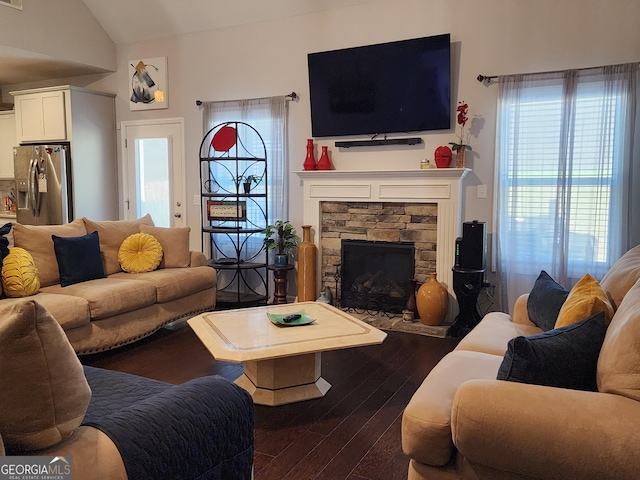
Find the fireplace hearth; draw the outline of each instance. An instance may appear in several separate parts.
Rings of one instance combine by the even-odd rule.
[[[342,240],[342,257],[340,273],[340,307],[345,308],[386,313],[401,313],[407,303],[410,293],[409,282],[414,276],[414,264],[415,248],[413,243],[405,242],[385,242],[350,240]]]

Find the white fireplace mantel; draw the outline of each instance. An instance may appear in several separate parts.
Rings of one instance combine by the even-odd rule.
[[[438,211],[437,222],[436,267],[438,279],[450,292],[450,318],[457,310],[457,303],[454,299],[452,268],[455,262],[455,240],[460,235],[463,221],[462,208],[464,204],[462,181],[471,169],[444,168],[439,169],[387,170],[362,171],[348,170],[302,171],[293,172],[300,177],[304,195],[303,218],[304,224],[311,225],[317,234],[319,244],[320,220],[320,202],[327,201],[366,202],[404,202],[437,204]],[[318,261],[323,257],[319,254]]]

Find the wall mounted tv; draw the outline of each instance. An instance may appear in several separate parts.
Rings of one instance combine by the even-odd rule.
[[[312,126],[312,136],[319,137],[358,135],[369,135],[449,129],[451,112],[450,95],[450,33],[435,36],[308,54],[308,61]]]

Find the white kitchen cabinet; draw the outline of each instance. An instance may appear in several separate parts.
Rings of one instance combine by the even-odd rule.
[[[13,147],[17,145],[16,136],[16,132],[15,115],[14,111],[0,111],[0,179],[6,179],[13,178],[14,173],[13,160]]]
[[[47,90],[34,93],[11,92],[15,97],[16,128],[17,138],[20,143],[47,141],[63,141],[68,140],[67,131],[67,122],[65,108],[65,96],[70,94],[70,90]]]
[[[18,144],[45,144],[66,143],[70,144],[71,174],[73,185],[73,218],[80,218],[85,216],[94,220],[112,220],[118,218],[117,171],[115,109],[115,95],[67,85],[9,92],[14,98],[16,140]]]

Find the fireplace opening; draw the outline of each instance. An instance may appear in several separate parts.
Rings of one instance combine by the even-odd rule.
[[[402,313],[410,295],[409,280],[414,278],[415,252],[414,243],[404,242],[383,242],[352,240],[341,240],[341,270],[340,274],[341,284],[341,296],[340,303],[343,307],[393,313]]]

